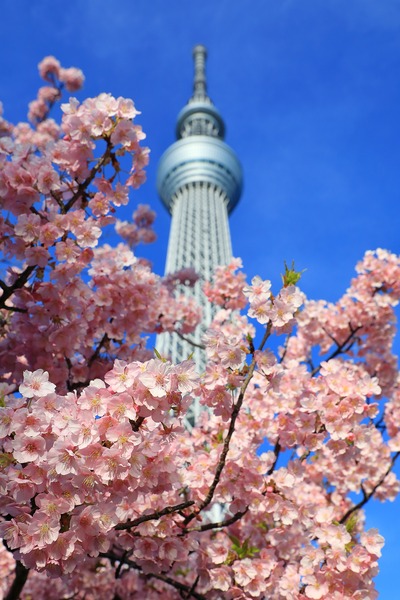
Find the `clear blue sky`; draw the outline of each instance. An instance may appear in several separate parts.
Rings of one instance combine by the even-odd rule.
[[[0,65],[0,100],[4,102],[5,117],[14,122],[25,118],[27,104],[33,97],[39,84],[36,65],[45,55],[53,54],[66,66],[79,66],[86,75],[85,89],[77,97],[93,96],[103,91],[133,98],[142,113],[141,120],[152,151],[147,184],[138,192],[121,218],[129,218],[135,203],[150,203],[159,214],[156,225],[159,241],[143,252],[153,260],[155,271],[163,273],[170,219],[157,197],[155,183],[157,160],[173,140],[176,115],[191,94],[192,72],[191,48],[197,43],[204,43],[210,52],[207,67],[210,96],[221,111],[227,126],[227,142],[236,150],[244,167],[245,185],[242,200],[230,219],[234,254],[243,258],[247,275],[257,274],[278,282],[284,258],[307,270],[301,285],[310,298],[335,300],[344,292],[354,272],[354,266],[366,250],[382,247],[399,253],[400,179],[400,1],[396,0],[191,0],[71,0],[67,3],[50,0],[3,0],[1,8]],[[387,539],[377,584],[381,600],[397,600],[393,589],[400,567],[400,500],[392,504],[375,504],[367,510],[368,526],[377,526]]]

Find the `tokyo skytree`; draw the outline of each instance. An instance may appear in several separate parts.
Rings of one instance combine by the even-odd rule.
[[[176,130],[177,141],[168,148],[160,159],[157,178],[158,193],[172,217],[165,271],[166,275],[191,266],[201,277],[192,289],[182,285],[181,291],[193,297],[202,308],[203,316],[201,323],[189,337],[196,344],[201,345],[201,340],[213,317],[213,309],[202,291],[203,282],[211,279],[214,269],[218,265],[228,264],[232,256],[228,216],[239,201],[242,185],[242,170],[236,154],[224,141],[225,128],[223,120],[207,93],[205,65],[207,54],[205,46],[198,45],[193,48],[194,68],[193,94],[178,115]],[[205,367],[205,355],[202,349],[185,341],[176,334],[163,333],[157,337],[157,349],[162,356],[169,357],[174,363],[187,359],[191,353],[200,371]]]

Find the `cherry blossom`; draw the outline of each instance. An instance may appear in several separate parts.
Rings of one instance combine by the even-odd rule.
[[[41,369],[39,369],[33,372],[26,370],[23,374],[23,381],[19,388],[20,393],[27,398],[47,396],[46,395],[55,391],[55,385],[49,381],[49,374]]]

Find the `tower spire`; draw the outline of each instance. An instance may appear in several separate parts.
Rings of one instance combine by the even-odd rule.
[[[207,93],[207,85],[205,63],[206,65],[207,51],[205,46],[198,44],[193,49],[194,71],[193,92],[187,103],[179,113],[177,123],[176,130],[177,138],[180,139],[195,135],[201,135],[223,139],[225,134],[225,127],[222,117],[210,98]]]
[[[194,72],[193,99],[198,100],[204,100],[207,96],[207,91],[206,70],[205,65],[207,57],[207,51],[205,46],[199,44],[193,48]]]

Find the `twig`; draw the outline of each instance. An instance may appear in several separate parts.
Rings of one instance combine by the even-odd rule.
[[[192,596],[196,586],[199,580],[200,576],[198,575],[193,583],[193,584],[187,594],[187,595],[184,596],[184,600],[188,600]]]
[[[174,506],[169,506],[159,511],[156,511],[150,514],[144,515],[133,520],[125,523],[120,523],[115,526],[114,530],[128,530],[144,522],[152,520],[158,520],[163,516],[171,514],[192,506],[196,502],[192,501],[188,501]]]
[[[4,305],[0,307],[1,309],[11,311],[9,312],[27,313],[28,311],[27,309],[19,308],[20,307],[8,306]]]
[[[346,349],[346,345],[351,341],[354,336],[363,326],[359,326],[354,329],[349,322],[350,333],[340,345],[333,336],[329,334],[324,330],[326,334],[333,340],[337,347],[327,359],[326,357],[326,362],[334,358],[339,355],[343,352],[347,352],[353,345],[355,340],[352,341],[350,345]],[[320,370],[321,366],[319,365],[311,371],[311,375],[314,376]]]
[[[165,575],[160,574],[156,573],[144,573],[141,567],[136,563],[128,558],[120,557],[112,552],[107,552],[101,553],[98,555],[111,561],[115,561],[122,562],[128,566],[135,569],[142,573],[144,577],[149,578],[154,578],[164,582],[172,586],[176,589],[187,594],[191,594],[186,598],[190,598],[191,596],[197,600],[206,600],[205,596],[199,593],[194,591],[193,586],[190,587]]]
[[[178,331],[174,331],[182,340],[197,348],[205,350],[205,345],[198,343],[197,343],[190,339],[186,337],[181,333]]]
[[[177,589],[177,590],[188,593],[190,592],[190,596],[187,596],[188,599],[191,596],[197,600],[206,600],[206,597],[204,595],[194,591],[190,587],[175,580],[167,576],[160,574],[150,573],[145,575],[148,577],[152,577],[169,584]]]
[[[189,529],[184,529],[181,535],[185,535],[192,532],[200,532],[227,527],[236,522],[244,516],[249,510],[249,505],[243,511],[239,511],[232,516],[227,519],[226,520],[212,523],[207,523],[207,524]]]
[[[107,333],[104,333],[103,337],[102,337],[97,346],[94,352],[88,361],[89,368],[98,357],[100,353],[100,351],[102,347],[108,339],[108,337]]]
[[[289,341],[291,338],[292,334],[290,332],[286,337],[283,348],[282,356],[280,357],[279,364],[283,363],[284,360],[286,355],[289,343]]]
[[[37,119],[35,124],[36,126],[45,121],[48,117],[52,109],[55,104],[62,96],[62,91],[64,87],[64,83],[60,82],[57,83],[56,79],[53,74],[52,78],[52,82],[53,86],[57,91],[58,92],[57,96],[53,99],[46,102],[47,106],[47,110],[45,114],[41,117]]]
[[[226,520],[207,524],[194,528],[188,529],[184,529],[182,533],[184,535],[193,531],[197,532],[201,532],[209,530],[222,528],[227,527],[234,523],[243,517],[249,510],[250,506],[247,506],[243,511],[239,511],[232,516],[227,519]],[[275,459],[272,465],[266,474],[266,476],[270,476],[275,469],[279,456],[281,449],[278,438],[274,448]],[[266,491],[262,493],[265,495]]]
[[[8,286],[2,282],[0,287],[3,289],[3,293],[0,298],[0,308],[4,308],[9,310],[11,309],[4,304],[8,299],[17,289],[21,289],[26,283],[36,266],[29,266],[21,273],[20,273],[15,282],[10,286]]]
[[[75,203],[78,198],[82,195],[93,180],[102,167],[107,164],[108,161],[111,156],[112,149],[112,145],[110,139],[106,139],[107,147],[103,155],[96,164],[92,168],[88,176],[82,183],[78,184],[78,188],[71,198],[65,206],[65,212],[69,211]]]
[[[270,476],[273,472],[274,471],[280,454],[281,448],[279,441],[279,438],[278,438],[275,444],[274,451],[275,458],[273,463],[272,465],[266,474],[268,476]]]
[[[363,496],[362,500],[348,510],[342,517],[338,522],[342,524],[346,522],[350,515],[363,507],[367,503],[377,490],[383,483],[388,474],[391,472],[397,459],[400,455],[400,452],[396,452],[394,456],[392,457],[390,465],[383,476],[368,494],[362,487]]]

